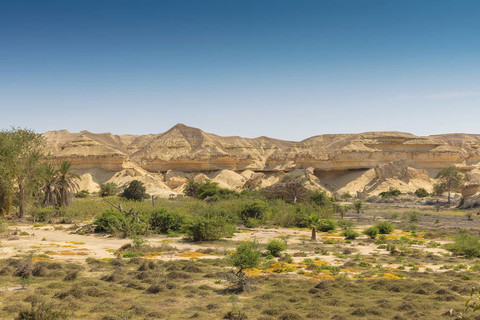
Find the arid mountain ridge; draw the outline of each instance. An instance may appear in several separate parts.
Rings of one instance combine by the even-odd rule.
[[[213,134],[180,123],[163,133],[143,135],[116,135],[108,133],[97,134],[86,131],[74,133],[64,130],[47,132],[43,134],[47,142],[47,150],[53,157],[54,161],[69,160],[82,176],[81,186],[94,192],[99,183],[110,181],[123,185],[134,179],[145,181],[150,193],[166,196],[180,192],[187,179],[205,180],[211,179],[228,188],[235,189],[258,186],[265,187],[276,183],[287,172],[308,176],[312,188],[324,188],[331,192],[367,193],[375,194],[389,188],[398,188],[405,192],[412,192],[418,187],[432,188],[434,176],[439,169],[449,165],[458,165],[466,174],[468,184],[480,183],[477,166],[480,162],[480,134],[447,134],[422,137],[400,132],[370,132],[355,134],[330,134],[314,136],[298,142],[280,140],[266,137],[248,138],[233,136],[226,137]]]

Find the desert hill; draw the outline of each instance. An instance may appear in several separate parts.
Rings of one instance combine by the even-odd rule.
[[[223,137],[181,124],[177,124],[164,133],[144,135],[115,135],[108,133],[97,134],[86,131],[75,133],[64,130],[47,132],[43,134],[47,142],[47,150],[55,161],[67,160],[72,162],[76,171],[82,175],[81,188],[96,192],[100,183],[115,182],[123,186],[135,178],[144,181],[150,193],[165,196],[180,192],[188,179],[202,180],[211,179],[228,188],[235,189],[258,186],[265,187],[275,184],[288,172],[305,175],[313,188],[323,188],[331,192],[355,194],[360,193],[377,194],[390,188],[397,188],[404,192],[414,192],[419,186],[431,191],[434,176],[439,169],[449,165],[458,165],[466,175],[470,193],[476,194],[479,190],[472,186],[480,184],[480,135],[468,134],[448,134],[423,137],[401,132],[369,132],[357,134],[330,134],[314,136],[299,142],[278,140],[266,137],[246,138],[235,136]]]

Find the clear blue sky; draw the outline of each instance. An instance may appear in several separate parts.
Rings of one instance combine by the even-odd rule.
[[[451,132],[480,133],[480,1],[453,0],[333,0],[329,1],[275,0],[151,0],[40,0],[1,0],[0,5],[0,129],[15,126],[32,128],[38,132],[60,129],[121,133],[160,133],[180,122],[222,135],[238,135],[250,137],[265,135],[284,139],[299,140],[317,134],[391,130],[406,131],[421,135]]]

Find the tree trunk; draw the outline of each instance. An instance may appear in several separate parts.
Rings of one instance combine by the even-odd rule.
[[[314,227],[312,227],[311,240],[316,240],[316,228]]]
[[[25,213],[25,192],[24,188],[23,183],[18,183],[19,193],[18,191],[19,209],[18,216],[19,218],[23,218]]]
[[[448,192],[448,199],[447,203],[450,204],[451,202],[451,193],[449,189]]]

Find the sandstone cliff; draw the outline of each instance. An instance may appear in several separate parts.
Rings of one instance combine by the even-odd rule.
[[[204,132],[199,129],[179,124],[162,134],[134,135],[95,134],[86,131],[71,133],[65,130],[44,133],[47,143],[47,151],[51,153],[55,161],[68,160],[82,176],[82,187],[94,192],[100,183],[114,182],[123,186],[134,179],[144,181],[150,193],[166,196],[180,192],[188,179],[202,180],[209,179],[217,182],[223,187],[234,189],[269,186],[278,182],[285,173],[293,172],[307,176],[311,188],[324,188],[333,192],[348,192],[354,195],[358,192],[377,194],[389,188],[397,188],[404,192],[411,192],[420,187],[431,189],[433,182],[432,178],[438,170],[448,165],[462,165],[465,172],[473,171],[469,176],[469,184],[480,183],[480,175],[474,169],[480,161],[480,135],[454,134],[422,137],[400,132],[370,132],[358,134],[332,134],[315,136],[299,142],[286,141],[263,137],[256,138],[224,137]]]

